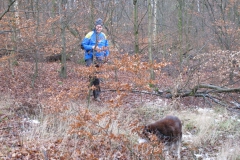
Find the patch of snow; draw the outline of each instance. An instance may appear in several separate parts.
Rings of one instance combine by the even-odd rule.
[[[191,133],[187,132],[187,135],[185,134],[182,135],[183,141],[186,142],[193,142],[193,135]]]
[[[200,108],[199,107],[198,112],[203,113],[207,113],[215,111],[213,109],[205,108]]]
[[[230,138],[234,138],[234,136],[233,135],[229,135],[226,137]]]
[[[194,154],[197,159],[202,158],[203,158],[203,155],[201,154]]]
[[[31,120],[29,122],[34,124],[38,124],[41,123],[37,120]]]
[[[138,138],[138,142],[141,144],[142,143],[146,143],[148,141],[145,139],[140,138],[139,140]]]
[[[24,117],[23,122],[25,122],[33,124],[39,124],[41,123],[37,120],[32,120],[29,118],[25,118]]]

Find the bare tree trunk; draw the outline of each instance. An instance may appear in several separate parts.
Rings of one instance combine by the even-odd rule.
[[[54,17],[56,16],[57,6],[56,0],[52,0],[52,4],[51,17],[55,18]],[[52,28],[51,26],[52,30],[52,33],[54,36],[55,32],[54,24],[51,24]]]
[[[178,30],[179,34],[178,32],[179,37],[178,42],[179,40],[179,58],[181,64],[183,60],[183,54],[182,56],[183,52],[182,50],[183,42],[183,6],[184,0],[178,0]]]
[[[190,37],[192,25],[192,14],[190,14],[194,12],[193,10],[194,8],[194,2],[189,2],[189,4],[188,2],[185,10],[184,8],[185,22],[186,22],[185,25],[184,29],[185,39],[185,44],[184,42],[185,46],[183,52],[184,55],[188,53],[192,48],[191,49],[191,44]],[[191,13],[189,13],[190,10]]]
[[[134,31],[135,43],[134,47],[135,45],[134,50],[135,54],[139,53],[139,46],[138,31],[138,27],[139,29],[138,25],[139,27],[138,20],[138,4],[137,0],[133,0],[134,10]]]
[[[149,63],[152,64],[153,64],[153,60],[152,49],[152,36],[153,32],[152,27],[152,6],[153,8],[152,0],[148,0],[148,45],[149,59]],[[152,68],[150,70],[150,79],[154,79],[155,78],[154,76],[154,72]]]
[[[36,1],[36,5],[37,13],[36,17],[37,19],[36,34],[35,41],[35,54],[34,58],[35,62],[34,73],[32,79],[32,87],[34,87],[35,81],[38,76],[38,56],[39,58],[38,53],[39,55],[38,50],[39,52],[38,48],[39,42],[38,43],[39,29],[39,22],[40,24],[39,20],[40,22],[39,11],[39,6],[38,1]]]
[[[30,8],[32,12],[32,17],[35,19],[34,4],[34,0],[30,0]]]
[[[236,17],[235,20],[236,18],[238,29],[240,26],[240,10],[239,9],[240,3],[238,0],[236,3],[235,1],[234,10],[234,17]]]
[[[166,22],[165,23],[166,15],[165,17],[164,13],[166,9],[166,2],[164,0],[160,1],[159,1],[160,3],[160,7],[162,8],[158,9],[161,11],[159,15],[156,16],[160,17],[160,19],[159,23],[161,23],[161,29],[159,26],[159,30],[162,32],[164,32],[166,29],[167,28],[165,24]],[[165,43],[161,46],[163,47],[162,50],[162,54],[164,58],[167,58],[168,54],[167,53],[168,51],[167,50],[168,46],[167,43]],[[166,42],[167,41],[167,37],[166,34],[163,34],[162,39],[163,42]],[[160,50],[162,49],[159,49],[160,53],[161,52]]]
[[[156,46],[157,42],[157,13],[158,9],[157,11],[158,7],[157,9],[158,0],[153,0],[153,45],[156,51],[157,44]]]
[[[65,4],[62,4],[60,1],[59,3],[59,10],[60,16],[61,32],[62,43],[61,64],[60,77],[65,78],[67,77],[67,73],[66,58],[66,37],[65,33],[66,29],[66,15]],[[64,7],[64,11],[63,10]]]
[[[17,63],[15,57],[16,52],[17,54],[18,46],[18,40],[19,36],[18,36],[19,34],[17,30],[17,29],[19,25],[19,21],[18,4],[18,0],[16,0],[13,7],[14,7],[14,11],[15,11],[13,15],[13,20],[11,24],[12,32],[13,33],[11,39],[12,37],[13,44],[12,48],[11,55],[14,55],[10,57],[13,57],[9,59],[9,67],[13,77],[15,75],[14,70],[14,65]],[[12,0],[9,0],[9,5],[13,4],[12,3]]]

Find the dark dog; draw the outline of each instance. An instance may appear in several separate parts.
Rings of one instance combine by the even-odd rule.
[[[180,159],[180,154],[182,135],[182,126],[181,122],[178,117],[174,116],[166,116],[166,117],[162,119],[150,124],[145,126],[143,130],[143,138],[150,140],[149,135],[151,134],[155,134],[160,142],[164,144],[164,150],[166,150],[168,155],[169,150],[170,151],[172,152],[174,148],[175,152],[174,155],[178,154],[177,155],[178,159]]]
[[[93,76],[89,76],[90,80],[90,86],[94,86],[95,87],[93,91],[93,95],[95,100],[97,100],[97,97],[98,99],[101,91],[100,86],[100,79],[95,76],[91,77]]]

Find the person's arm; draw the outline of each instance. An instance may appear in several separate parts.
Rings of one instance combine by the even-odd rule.
[[[85,37],[82,42],[81,45],[84,49],[84,50],[88,52],[88,51],[92,50],[92,45],[89,45],[89,41],[91,40]]]
[[[92,31],[88,33],[84,38],[81,44],[85,51],[86,49],[87,53],[88,51],[92,50],[94,46],[90,44],[90,40],[93,33],[93,31]]]

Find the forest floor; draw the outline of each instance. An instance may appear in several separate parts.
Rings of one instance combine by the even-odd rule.
[[[171,99],[164,99],[156,95],[132,92],[122,92],[111,89],[112,80],[122,85],[130,84],[133,77],[119,73],[117,81],[114,72],[109,73],[110,77],[102,79],[102,86],[101,102],[92,101],[92,97],[88,102],[88,85],[89,77],[83,74],[86,69],[83,65],[70,62],[67,62],[68,74],[66,79],[59,78],[59,72],[61,65],[59,62],[47,63],[39,63],[39,70],[36,80],[33,76],[34,66],[32,63],[19,61],[17,66],[11,69],[8,66],[0,70],[0,89],[1,93],[0,97],[0,159],[114,159],[150,159],[151,153],[142,150],[145,146],[138,144],[139,137],[137,134],[139,127],[152,122],[170,114],[178,116],[181,120],[183,124],[183,139],[181,155],[182,159],[240,159],[240,133],[239,129],[240,125],[240,113],[239,109],[226,108],[216,105],[211,107],[205,104],[203,100],[199,98]],[[159,88],[164,88],[174,83],[172,78],[163,74],[158,80]],[[84,132],[78,128],[86,128]]]

